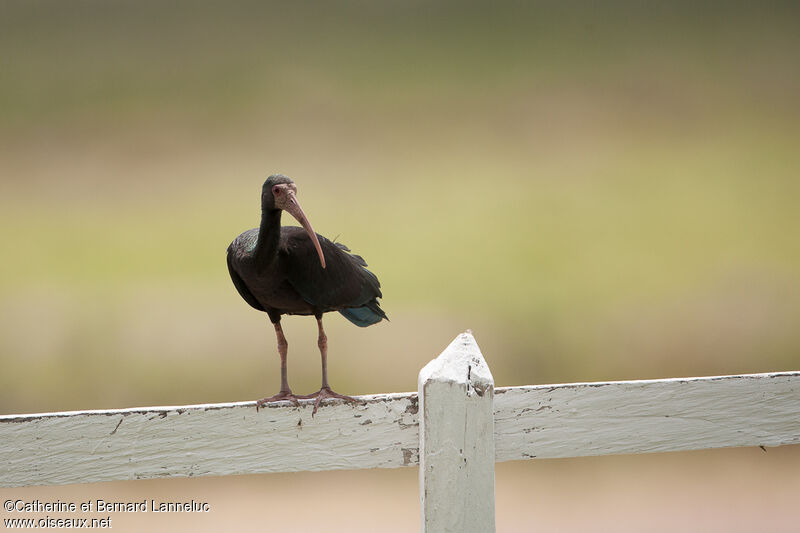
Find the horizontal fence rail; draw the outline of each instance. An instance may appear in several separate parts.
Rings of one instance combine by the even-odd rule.
[[[358,397],[363,402],[356,406],[327,400],[312,418],[313,400],[303,401],[299,408],[285,402],[267,405],[257,411],[255,402],[138,408],[23,415],[0,416],[0,486],[47,485],[148,478],[321,470],[399,467],[418,463],[417,394],[409,393]]]
[[[313,400],[303,401],[299,407],[286,403],[272,404],[256,412],[255,402],[248,402],[0,416],[0,486],[48,485],[166,477],[413,466],[419,464],[419,421],[417,392],[361,396],[357,405],[327,400],[312,418]],[[800,443],[800,372],[675,379],[505,387],[494,389],[494,444],[496,461],[615,454],[660,452],[741,446],[775,446]]]
[[[800,371],[726,376],[569,384],[498,388],[495,392],[495,441],[497,461],[533,458],[559,458],[617,454],[632,454],[749,446],[777,446],[800,443]]]

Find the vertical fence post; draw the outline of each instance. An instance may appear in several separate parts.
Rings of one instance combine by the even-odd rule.
[[[456,338],[441,354],[422,369],[418,378],[420,434],[420,491],[423,533],[453,532],[466,533],[495,532],[494,477],[495,458],[493,405],[494,382],[490,371],[471,332],[467,331]]]

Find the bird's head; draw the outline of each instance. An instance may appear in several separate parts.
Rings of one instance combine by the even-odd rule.
[[[282,210],[286,211],[294,217],[302,226],[306,231],[311,239],[319,256],[322,268],[326,267],[325,259],[318,238],[305,214],[297,200],[296,196],[297,188],[292,179],[287,176],[280,174],[276,174],[269,177],[264,183],[262,190],[262,210],[265,212],[278,210]]]

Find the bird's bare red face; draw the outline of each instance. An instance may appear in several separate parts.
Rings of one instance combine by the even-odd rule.
[[[288,212],[299,222],[306,231],[314,244],[319,257],[322,268],[326,268],[325,258],[318,239],[308,219],[297,200],[296,195],[297,187],[292,183],[281,183],[273,186],[272,191],[275,207]]]
[[[278,200],[285,197],[287,192],[290,191],[294,192],[296,195],[297,189],[294,183],[281,183],[273,186],[272,189],[273,196],[275,197],[276,202],[276,206],[278,206]]]

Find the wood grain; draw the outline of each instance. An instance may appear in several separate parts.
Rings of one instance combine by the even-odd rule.
[[[253,402],[0,416],[0,486],[49,485],[162,477],[415,466],[420,462],[417,393],[398,393],[359,397],[363,403],[354,405],[327,400],[313,419],[311,399],[297,407],[284,402],[257,411]],[[732,376],[495,388],[494,395],[495,460],[659,452],[741,446],[775,446],[800,443],[800,372]]]

